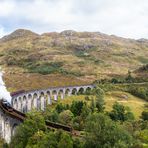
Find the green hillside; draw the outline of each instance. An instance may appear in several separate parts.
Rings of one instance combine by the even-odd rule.
[[[64,31],[60,33],[52,32],[39,35],[28,30],[19,29],[9,35],[4,37],[0,39],[0,65],[4,68],[5,72],[5,80],[8,87],[12,91],[24,88],[25,89],[31,89],[50,86],[69,85],[92,83],[94,80],[104,78],[110,78],[116,76],[121,76],[127,74],[128,70],[134,71],[134,70],[143,65],[148,63],[148,40],[141,40],[127,39],[111,35],[111,36],[97,32],[77,32],[70,30]],[[42,81],[43,77],[45,77],[47,81]]]

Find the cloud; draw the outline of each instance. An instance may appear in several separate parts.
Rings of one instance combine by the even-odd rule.
[[[52,31],[61,31],[67,29],[73,29],[77,31],[98,31],[103,32],[109,34],[114,34],[120,36],[134,38],[144,38],[142,37],[148,38],[148,28],[147,30],[148,22],[148,4],[147,0],[123,0],[125,1],[117,0],[73,0],[21,0],[23,1],[17,0],[0,0],[0,26],[3,26],[2,31],[0,31],[0,36],[1,36],[8,32],[13,31],[18,28],[23,28],[30,29],[39,33],[47,32]]]
[[[14,2],[9,0],[10,1],[5,0],[1,0],[0,3],[0,17],[3,17],[8,16],[13,12],[14,8]]]
[[[7,34],[8,33],[4,31],[4,27],[0,26],[0,38]]]

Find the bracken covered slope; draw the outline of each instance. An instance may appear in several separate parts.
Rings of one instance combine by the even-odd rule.
[[[143,65],[148,63],[148,41],[144,39],[137,40],[131,39],[127,39],[111,35],[111,36],[97,32],[78,32],[70,30],[67,30],[60,33],[54,32],[49,33],[45,33],[41,35],[34,33],[28,30],[20,29],[0,39],[0,65],[4,68],[5,72],[5,76],[6,84],[9,88],[11,92],[20,89],[27,89],[46,88],[50,86],[74,85],[78,85],[92,82],[97,79],[119,75],[123,75],[127,74],[128,70],[134,71],[134,70]]]

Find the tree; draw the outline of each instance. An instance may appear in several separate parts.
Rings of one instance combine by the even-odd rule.
[[[97,87],[95,90],[94,95],[95,93],[96,101],[96,107],[98,112],[103,112],[105,108],[104,94],[104,92],[101,88]]]
[[[44,118],[39,112],[34,112],[36,111],[29,113],[28,112],[26,120],[18,127],[17,126],[16,132],[14,136],[13,138],[12,136],[12,140],[10,144],[10,147],[17,148],[22,148],[26,147],[27,144],[30,137],[32,137],[36,132],[40,130],[42,131],[46,131],[46,126]]]
[[[101,113],[95,113],[93,114],[88,116],[86,124],[86,135],[85,144],[85,148],[112,148],[110,147],[119,148],[126,148],[132,146],[132,137],[126,130],[125,131],[121,125],[119,125],[113,121],[107,116]]]
[[[148,129],[143,129],[145,130],[137,131],[136,135],[137,133],[137,138],[140,140],[144,147],[145,144],[145,148],[147,148],[148,146]]]
[[[55,110],[59,113],[60,113],[64,110],[65,110],[66,107],[62,104],[60,103],[61,104],[57,104],[57,107],[56,105]]]
[[[96,107],[98,112],[103,112],[105,108],[105,102],[103,98],[96,96]]]
[[[113,109],[109,114],[110,118],[113,120],[118,121],[122,121],[133,120],[134,118],[134,116],[132,112],[131,113],[129,108],[122,105],[117,102],[115,102],[114,106],[113,104]]]
[[[58,120],[59,115],[58,114],[56,110],[51,110],[47,109],[49,110],[46,109],[46,113],[45,111],[44,116],[45,120],[49,120],[53,122],[57,122]]]
[[[146,121],[148,121],[148,110],[144,110],[141,115],[141,118]]]
[[[71,124],[71,122],[73,118],[74,115],[73,114],[70,110],[66,110],[62,112],[59,114],[59,121],[64,124]]]
[[[141,117],[144,121],[148,121],[148,102],[146,105],[145,103],[144,110],[141,115]]]
[[[84,124],[83,120],[81,116],[76,116],[75,118],[74,116],[73,123],[73,128],[77,130],[83,130],[84,128]]]
[[[61,136],[61,138],[58,144],[58,148],[73,148],[73,142],[71,138],[67,133],[63,132]]]
[[[46,133],[42,131],[39,131],[35,133],[29,140],[27,144],[26,148],[52,148],[57,147],[58,143],[57,138],[54,132],[50,132]]]
[[[91,98],[90,108],[92,112],[94,112],[96,107],[96,102],[95,104],[94,98]]]
[[[73,101],[70,108],[71,112],[75,115],[73,116],[79,116],[81,114],[84,103],[83,101]]]
[[[73,141],[73,148],[84,148],[84,141],[83,143],[81,139],[81,142],[79,138],[74,138]]]
[[[73,128],[77,130],[83,130],[84,128],[84,124],[87,117],[91,112],[91,109],[86,105],[88,104],[84,104],[82,110],[82,111],[80,115],[81,116],[76,116],[73,120]]]
[[[88,104],[84,104],[82,110],[81,115],[82,119],[86,119],[86,117],[90,114],[91,110],[90,109],[87,105]]]
[[[51,131],[46,132],[40,131],[36,132],[29,140],[27,144],[26,148],[61,148],[65,147],[69,148],[73,148],[73,143],[72,139],[69,135],[69,134],[66,133],[61,130],[57,131],[53,131],[55,132]]]
[[[96,87],[94,90],[93,94],[101,98],[104,98],[104,92],[100,87]]]

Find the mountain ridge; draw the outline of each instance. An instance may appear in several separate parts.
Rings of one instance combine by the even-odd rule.
[[[125,39],[126,41],[126,39],[129,40],[133,40],[143,42],[148,42],[148,39],[144,38],[135,39],[131,38],[129,38],[118,36],[113,34],[109,35],[108,34],[96,31],[90,32],[92,31],[82,31],[78,32],[80,31],[70,30],[64,30],[60,32],[52,31],[54,32],[48,32],[42,33],[40,34],[32,31],[28,29],[23,29],[23,28],[21,29],[17,29],[14,31],[0,38],[1,39],[2,39],[8,36],[14,34],[12,35],[16,34],[17,35],[19,33],[23,35],[23,34],[28,32],[29,34],[33,33],[32,34],[40,36],[45,35],[52,34],[56,33],[55,34],[67,35],[71,35],[72,36],[73,34],[80,33],[88,33],[101,35],[108,36],[115,38]],[[20,37],[19,35],[18,37]]]
[[[68,84],[66,85],[71,85],[70,81],[71,77],[75,82],[80,83],[90,83],[97,79],[108,78],[118,75],[122,76],[127,74],[129,70],[133,71],[144,65],[148,63],[148,43],[146,39],[134,40],[136,39],[130,39],[114,36],[116,35],[108,35],[98,32],[79,32],[71,30],[66,30],[59,33],[57,32],[52,32],[40,34],[37,34],[29,30],[19,29],[4,37],[0,39],[0,64],[5,70],[6,83],[11,89],[10,82],[13,82],[15,89],[22,88],[20,84],[17,84],[24,82],[24,79],[26,80],[25,85],[26,89],[32,89],[40,87],[36,82],[33,86],[29,86],[31,79],[37,81],[42,79],[43,74],[48,77],[55,74],[55,79],[52,77],[55,82],[54,84],[52,83],[49,85],[61,85],[62,82]],[[22,81],[16,80],[20,75],[24,76],[23,80],[21,76]],[[57,77],[62,78],[57,81],[61,81],[60,83],[56,81]],[[65,79],[70,82],[63,82]],[[48,85],[46,84],[41,86],[43,87]],[[69,76],[69,79],[65,78]],[[49,78],[49,82],[51,79]]]

